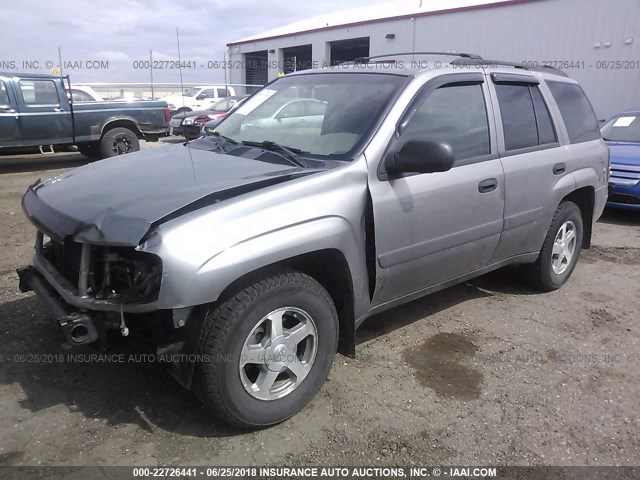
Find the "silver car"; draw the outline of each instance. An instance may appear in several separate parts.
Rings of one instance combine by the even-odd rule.
[[[607,200],[609,154],[590,104],[578,84],[556,70],[531,71],[465,54],[447,57],[443,67],[412,70],[403,65],[366,59],[340,68],[303,71],[280,78],[255,94],[207,136],[187,144],[141,152],[87,165],[30,187],[23,197],[23,209],[37,230],[33,265],[19,269],[21,291],[34,290],[46,303],[71,345],[101,342],[109,329],[150,339],[176,378],[221,420],[239,428],[259,428],[281,422],[307,405],[322,386],[336,353],[355,354],[355,330],[371,315],[507,265],[522,264],[525,278],[543,292],[559,288],[569,279],[582,249],[590,246],[592,228]],[[272,113],[296,99],[324,105],[311,124],[283,126]]]

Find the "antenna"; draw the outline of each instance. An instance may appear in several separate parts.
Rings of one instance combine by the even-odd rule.
[[[151,100],[155,100],[154,88],[153,67],[153,54],[152,50],[150,50],[150,54],[149,58],[150,58],[149,62],[150,66],[150,70],[151,90]]]
[[[62,60],[61,49],[59,45],[58,48],[59,63],[60,71],[60,77],[63,78],[63,65]]]
[[[185,105],[184,90],[183,83],[183,79],[181,61],[180,43],[179,38],[179,30],[177,26],[176,29],[176,37],[177,41],[178,57],[178,62],[180,79],[180,83],[182,102],[182,106],[184,109]]]

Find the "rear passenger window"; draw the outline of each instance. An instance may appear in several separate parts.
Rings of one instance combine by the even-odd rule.
[[[548,108],[538,86],[530,86],[530,91],[532,96],[538,129],[539,144],[542,145],[557,143],[557,136]]]
[[[402,133],[403,136],[409,136],[421,139],[447,142],[452,146],[455,160],[461,160],[490,154],[489,130],[484,97],[481,84],[475,85],[453,85],[441,87],[429,95],[419,107]]]
[[[537,85],[529,84],[496,84],[496,91],[501,113],[505,144],[506,151],[557,143],[557,136],[553,123],[544,99]]]
[[[589,141],[601,138],[598,122],[590,103],[583,91],[579,85],[562,82],[546,81],[558,106],[569,135],[571,143],[577,143]]]
[[[505,144],[506,150],[513,150],[531,147],[539,145],[536,118],[532,98],[527,84],[496,84],[496,90],[501,113]]]

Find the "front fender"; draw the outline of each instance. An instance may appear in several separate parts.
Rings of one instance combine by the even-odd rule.
[[[161,251],[164,274],[158,302],[158,308],[177,308],[208,303],[217,300],[221,293],[234,281],[243,276],[259,269],[297,256],[328,249],[338,250],[345,258],[350,269],[356,298],[365,298],[368,286],[364,250],[364,239],[350,224],[346,219],[336,216],[328,216],[295,224],[248,238],[212,255],[201,265],[187,264],[183,262],[179,252]]]

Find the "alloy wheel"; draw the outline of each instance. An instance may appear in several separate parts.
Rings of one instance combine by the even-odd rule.
[[[293,307],[283,307],[272,312],[261,319],[248,335],[243,345],[239,366],[241,381],[246,391],[256,399],[269,401],[281,398],[293,392],[303,381],[311,370],[316,357],[318,335],[316,326],[311,316],[303,310]]]

